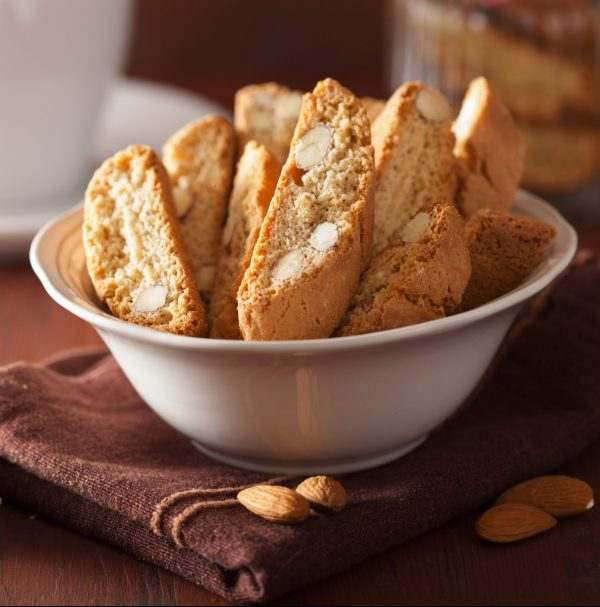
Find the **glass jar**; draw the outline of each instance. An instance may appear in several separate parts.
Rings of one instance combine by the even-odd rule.
[[[394,87],[407,80],[421,80],[442,90],[457,108],[470,80],[480,75],[486,76],[496,92],[510,108],[521,129],[527,148],[523,186],[551,200],[570,219],[579,224],[600,222],[600,1],[589,0],[395,0],[394,36],[391,80]]]

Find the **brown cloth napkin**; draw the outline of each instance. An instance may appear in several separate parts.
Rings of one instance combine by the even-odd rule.
[[[4,498],[56,520],[83,533],[100,538],[181,575],[230,600],[252,602],[267,600],[336,572],[473,509],[519,480],[551,470],[600,437],[600,264],[594,258],[571,269],[511,339],[487,379],[465,409],[414,452],[396,462],[371,471],[346,476],[343,481],[349,492],[349,506],[338,515],[313,517],[297,527],[263,522],[239,506],[199,512],[183,528],[184,548],[177,548],[168,533],[170,523],[194,498],[173,504],[163,525],[164,536],[155,535],[148,526],[156,504],[167,495],[192,488],[218,488],[257,482],[268,477],[217,464],[194,450],[189,441],[163,423],[140,401],[110,356],[102,352],[65,354],[43,365],[17,363],[0,371],[0,493]]]

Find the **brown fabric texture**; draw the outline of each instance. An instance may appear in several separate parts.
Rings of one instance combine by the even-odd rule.
[[[336,516],[314,516],[299,526],[267,524],[238,506],[201,511],[183,527],[184,548],[177,548],[168,534],[157,536],[149,528],[153,507],[168,494],[193,488],[220,488],[258,482],[269,477],[218,464],[197,452],[187,439],[168,427],[141,402],[110,356],[103,352],[65,353],[44,364],[18,363],[0,370],[0,497],[114,545],[183,576],[232,601],[260,602],[315,581],[439,525],[457,515],[475,509],[512,483],[552,470],[600,437],[600,262],[592,258],[574,267],[519,326],[470,404],[413,453],[393,463],[374,470],[345,476],[342,480],[349,494],[349,506]],[[162,526],[167,530],[174,517],[195,500],[190,497],[174,504]]]

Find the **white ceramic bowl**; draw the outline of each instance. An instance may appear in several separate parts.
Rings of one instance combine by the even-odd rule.
[[[431,431],[457,410],[479,381],[521,306],[546,286],[569,264],[576,250],[576,234],[554,209],[533,195],[520,192],[515,211],[540,218],[555,226],[557,233],[550,255],[520,288],[477,309],[450,317],[399,329],[353,337],[281,342],[251,342],[216,340],[170,335],[124,322],[107,314],[97,302],[86,272],[80,234],[81,207],[71,211],[43,228],[33,241],[30,255],[33,268],[51,297],[62,306],[94,326],[143,400],[165,421],[192,439],[199,449],[218,460],[241,467],[263,471],[305,474],[323,472],[341,473],[373,467],[395,459],[419,445]]]

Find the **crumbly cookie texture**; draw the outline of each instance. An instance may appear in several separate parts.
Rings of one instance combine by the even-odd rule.
[[[552,243],[555,233],[554,228],[541,220],[488,210],[482,210],[473,215],[466,224],[466,236],[471,258],[472,274],[463,298],[461,311],[469,310],[484,304],[503,295],[516,288],[527,278],[544,259]]]
[[[88,272],[99,298],[106,303],[112,313],[123,320],[173,333],[194,336],[206,334],[205,313],[189,268],[174,208],[169,180],[164,168],[156,154],[147,146],[133,145],[106,160],[93,176],[86,191],[84,208],[83,239]]]
[[[361,102],[335,80],[327,79],[318,83],[313,92],[305,95],[287,161],[283,168],[271,203],[238,293],[238,305],[240,328],[244,339],[259,340],[306,339],[328,337],[339,323],[357,286],[359,277],[369,257],[372,238],[374,163],[368,118]]]
[[[268,83],[248,85],[237,91],[234,104],[234,122],[240,141],[240,146],[244,146],[248,141],[253,140],[264,145],[282,165],[285,162],[302,103],[302,93],[273,82]]]
[[[425,211],[420,211],[407,223],[395,242],[376,255],[363,276],[358,290],[337,334],[341,336],[356,335],[406,326],[443,317],[457,310],[470,277],[470,259],[465,237],[463,220],[454,205],[441,203]]]
[[[508,108],[495,95],[486,79],[481,77],[472,81],[464,98],[459,115],[453,125],[453,130],[456,137],[454,152],[457,159],[457,169],[459,181],[456,197],[457,204],[465,216],[469,216],[483,208],[501,211],[508,211],[512,205],[523,171],[525,146]]]
[[[278,161],[264,146],[250,140],[246,145],[238,164],[229,206],[228,218],[223,232],[220,254],[210,308],[210,336],[214,338],[233,339],[241,339],[237,307],[237,293],[243,275],[249,264],[261,225],[274,192],[280,168]]]
[[[396,234],[411,217],[421,210],[426,210],[439,200],[451,200],[455,190],[456,179],[455,162],[453,155],[454,137],[451,131],[452,110],[446,99],[436,90],[419,83],[406,83],[393,94],[373,124],[372,133],[375,156],[377,179],[375,206],[374,252],[380,252],[393,241]]]
[[[302,105],[302,92],[293,90],[274,82],[249,85],[237,91],[234,106],[234,122],[242,147],[250,140],[254,140],[264,145],[282,165],[286,161],[289,152],[290,144]],[[360,100],[364,105],[371,123],[382,110],[385,103],[380,100],[369,97],[364,97]]]
[[[383,110],[386,104],[386,101],[371,97],[363,97],[359,99],[363,104],[367,113],[368,118],[371,124],[373,123]]]
[[[232,125],[222,117],[210,115],[202,118],[185,126],[171,137],[163,146],[163,160],[172,184],[176,211],[188,256],[197,286],[205,301],[210,301],[222,230],[232,180],[236,150],[236,137]]]

